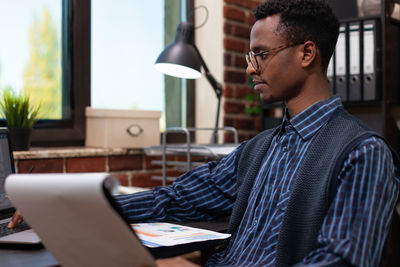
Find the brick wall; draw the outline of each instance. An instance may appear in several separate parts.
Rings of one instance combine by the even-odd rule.
[[[234,126],[238,130],[240,141],[248,139],[257,134],[260,130],[260,120],[259,115],[250,115],[246,114],[246,108],[257,103],[247,101],[246,96],[253,93],[256,100],[258,96],[253,91],[252,87],[249,84],[249,78],[245,72],[247,65],[244,55],[249,51],[249,40],[251,27],[254,23],[254,19],[252,11],[256,6],[263,2],[262,0],[224,0],[224,23],[223,27],[224,33],[224,86],[223,90],[224,102],[224,126]],[[223,140],[226,142],[232,142],[233,138],[228,132]]]
[[[152,179],[152,176],[162,176],[162,171],[161,166],[152,164],[152,160],[161,160],[161,156],[146,156],[143,150],[139,149],[132,150],[126,149],[121,154],[116,154],[106,150],[97,149],[95,153],[86,153],[91,149],[82,148],[77,149],[68,149],[66,153],[65,150],[40,151],[18,152],[14,152],[14,157],[16,169],[18,173],[27,173],[34,166],[33,173],[65,173],[88,172],[107,172],[115,176],[119,179],[121,185],[127,186],[150,187],[161,185],[161,181]],[[183,173],[182,170],[172,167],[167,167],[167,176],[177,177]],[[168,156],[166,160],[175,161],[185,161],[187,157],[181,156]],[[208,161],[203,157],[194,157],[191,161]]]

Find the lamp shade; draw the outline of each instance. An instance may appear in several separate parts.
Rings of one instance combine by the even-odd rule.
[[[192,24],[187,22],[181,22],[178,26],[174,42],[166,47],[156,60],[155,67],[158,71],[172,76],[189,79],[195,79],[201,77],[201,61],[199,57],[198,53],[194,47],[194,28]]]

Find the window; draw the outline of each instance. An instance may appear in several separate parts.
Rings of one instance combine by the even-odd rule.
[[[89,73],[90,63],[90,0],[22,0],[18,1],[8,0],[1,0],[0,5],[0,32],[1,36],[0,49],[0,90],[11,87],[16,91],[27,92],[35,102],[40,102],[42,106],[41,120],[36,124],[31,139],[34,146],[84,145],[85,130],[84,107],[90,105],[90,77]]]
[[[36,125],[32,135],[32,146],[51,146],[84,145],[85,131],[85,107],[92,103],[94,108],[132,108],[165,110],[165,126],[194,126],[194,106],[190,102],[194,95],[192,86],[194,82],[165,76],[154,71],[153,64],[163,47],[173,41],[178,23],[183,19],[182,15],[192,8],[193,1],[182,0],[178,1],[161,0],[153,1],[130,1],[126,0],[114,1],[111,6],[109,1],[99,0],[1,0],[0,5],[0,40],[0,89],[9,85],[13,86],[16,90],[24,90],[23,73],[29,59],[29,53],[25,51],[29,44],[26,30],[35,18],[41,22],[48,9],[48,21],[55,29],[57,52],[51,68],[55,92],[49,100],[54,106],[53,112],[44,113],[41,119]],[[113,24],[109,21],[101,22],[102,16],[95,11],[99,4],[107,8],[106,21],[112,15],[119,20],[119,24]],[[20,48],[21,42],[15,40],[18,31],[25,32],[25,48]],[[101,48],[100,41],[111,37],[119,39],[109,43],[111,47]],[[40,91],[46,86],[38,85],[31,90],[35,96],[48,95]],[[145,21],[145,26],[135,26],[134,13]],[[123,4],[136,6],[132,13],[123,9]],[[40,72],[40,67],[32,68],[30,77],[36,78],[36,72]],[[15,72],[19,79],[14,79],[9,72],[14,67],[20,70]],[[113,104],[108,94],[118,96],[117,105]],[[37,45],[37,55],[46,50],[45,46]],[[138,73],[143,70],[153,74],[148,78]],[[4,54],[11,55],[12,51],[14,60],[2,59]],[[108,37],[103,34],[99,35],[98,30],[111,33]],[[146,46],[132,47],[135,45],[152,44],[151,50]],[[109,77],[103,82],[97,79],[104,75]],[[138,54],[127,54],[135,51],[142,51]],[[117,6],[122,6],[122,10],[116,11]],[[22,20],[28,20],[27,24],[23,25]],[[20,27],[25,30],[17,30],[13,27]],[[91,23],[93,23],[93,36],[91,32]],[[123,92],[116,93],[117,88]],[[13,8],[16,13],[11,15]],[[47,80],[42,77],[39,81]],[[2,31],[8,31],[5,35]],[[36,63],[31,65],[40,66]]]
[[[164,12],[163,7],[163,0],[143,1],[116,1],[110,6],[108,0],[97,0],[92,2],[91,63],[91,106],[95,108],[134,109],[151,110],[164,108],[163,76],[153,68],[154,61],[163,47],[164,28],[163,23]]]
[[[4,0],[0,2],[0,36],[2,36],[0,44],[0,88],[2,91],[8,88],[18,92],[22,92],[29,95],[32,102],[36,105],[41,104],[41,111],[40,118],[47,119],[62,119],[62,76],[61,61],[62,4],[62,0],[24,0],[20,1]],[[25,8],[20,8],[22,4]]]
[[[187,109],[185,108],[186,100],[186,82],[179,79],[165,76],[154,69],[154,63],[164,47],[174,40],[176,28],[182,17],[181,13],[186,14],[181,10],[186,10],[186,1],[167,1],[163,0],[145,1],[116,1],[110,6],[108,0],[92,1],[91,62],[91,107],[96,108],[123,109],[162,110],[163,114],[161,121],[161,129],[171,126],[186,126]]]

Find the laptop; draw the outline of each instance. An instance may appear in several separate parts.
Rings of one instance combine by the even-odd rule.
[[[8,229],[7,225],[15,211],[10,201],[7,197],[4,186],[6,177],[11,173],[15,173],[15,169],[12,152],[10,144],[8,128],[0,127],[0,244],[25,245],[29,246],[32,245],[40,245],[41,243],[40,239],[36,233],[32,230],[26,222],[12,229]]]
[[[106,173],[69,173],[67,174],[12,174],[7,177],[5,187],[11,201],[40,236],[45,247],[57,260],[62,267],[77,266],[111,266],[116,267],[121,266],[155,266],[155,260],[147,248],[143,246],[139,239],[113,199],[112,195],[118,193],[118,179]]]

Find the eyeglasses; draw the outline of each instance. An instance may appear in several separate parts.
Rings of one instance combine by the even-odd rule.
[[[296,45],[294,43],[290,43],[290,44],[281,45],[281,46],[269,49],[256,53],[255,53],[252,51],[250,51],[247,55],[246,53],[246,58],[247,64],[251,64],[254,70],[259,71],[260,69],[259,63],[258,62],[256,58],[256,56],[267,55],[276,53],[286,48],[288,48]]]

